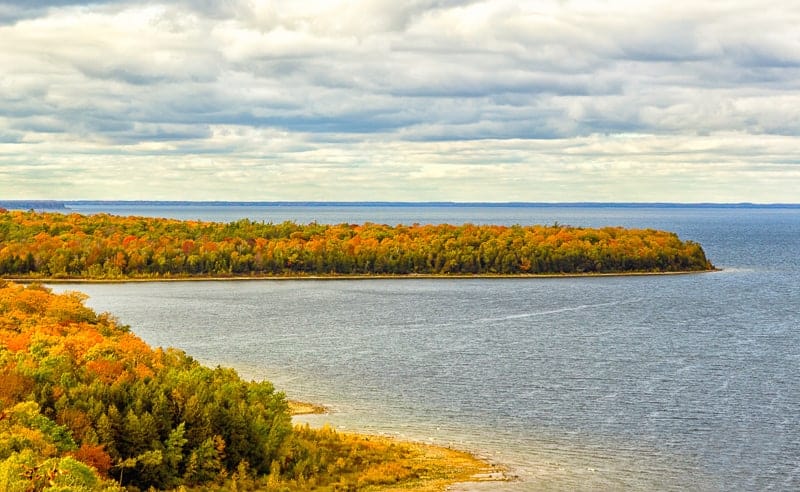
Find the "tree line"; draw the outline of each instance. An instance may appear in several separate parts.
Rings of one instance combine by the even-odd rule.
[[[340,224],[336,225],[256,222],[246,219],[225,223],[134,217],[6,211],[0,214],[0,275],[48,278],[102,278],[190,276],[371,275],[460,275],[656,272],[707,270],[713,268],[699,243],[681,240],[674,233],[649,229],[627,229],[619,227],[585,228],[560,225],[509,226],[489,225],[428,225]]]

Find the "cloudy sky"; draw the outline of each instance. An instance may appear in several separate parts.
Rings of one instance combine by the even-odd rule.
[[[150,1],[0,0],[0,199],[345,200],[452,201],[551,201],[800,202],[800,4],[783,0],[684,1],[680,0],[533,1],[387,0],[336,1],[196,0]]]

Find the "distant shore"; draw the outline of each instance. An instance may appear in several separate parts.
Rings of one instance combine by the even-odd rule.
[[[185,207],[219,206],[226,207],[449,207],[534,208],[738,208],[800,208],[800,203],[709,202],[570,202],[470,202],[438,201],[238,201],[144,200],[85,200],[7,199],[0,201],[0,207],[15,210],[69,210],[73,207],[89,206],[100,207],[106,206]]]
[[[62,284],[121,283],[219,281],[292,281],[315,280],[362,280],[385,279],[395,280],[418,279],[545,279],[570,278],[615,277],[646,276],[663,276],[697,274],[717,272],[723,270],[718,268],[707,270],[648,272],[575,273],[529,274],[446,274],[432,274],[374,275],[370,274],[360,275],[328,275],[240,276],[188,276],[154,277],[106,278],[62,277],[57,278],[45,277],[4,277],[0,279],[20,283],[57,283]]]

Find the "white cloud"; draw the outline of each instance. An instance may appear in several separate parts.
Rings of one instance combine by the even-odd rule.
[[[284,200],[490,200],[797,201],[799,157],[795,142],[799,132],[800,38],[796,35],[800,9],[782,2],[735,2],[465,1],[427,0],[391,2],[385,0],[296,2],[231,0],[223,2],[0,2],[0,194],[9,198],[161,198]]]

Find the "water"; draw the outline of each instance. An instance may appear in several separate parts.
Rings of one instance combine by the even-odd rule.
[[[800,489],[800,287],[800,246],[800,210],[782,209],[413,208],[363,209],[348,207],[282,209],[253,211],[255,220],[340,222],[563,223],[591,226],[614,225],[668,229],[701,243],[721,272],[680,276],[527,279],[440,279],[141,283],[54,286],[55,290],[76,289],[89,293],[92,308],[113,313],[150,344],[180,347],[206,364],[234,366],[247,378],[268,378],[292,397],[330,405],[333,414],[304,418],[313,423],[329,422],[344,429],[390,434],[464,448],[509,466],[521,481],[461,486],[459,490],[787,490]],[[234,220],[248,210],[217,210],[191,210],[195,218]]]

